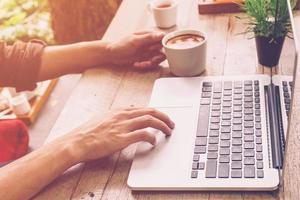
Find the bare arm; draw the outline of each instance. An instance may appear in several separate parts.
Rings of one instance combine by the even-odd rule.
[[[127,109],[107,115],[105,119],[97,119],[92,123],[78,129],[67,135],[63,136],[20,159],[4,167],[0,168],[0,195],[1,199],[12,200],[25,199],[29,199],[58,176],[73,165],[79,163],[104,157],[124,148],[133,143],[141,141],[145,141],[155,145],[155,136],[143,129],[149,127],[155,128],[160,130],[167,135],[171,135],[171,129],[174,128],[174,123],[164,114],[158,111],[151,109]]]
[[[163,34],[155,32],[142,32],[140,33],[136,33],[115,43],[110,43],[99,40],[99,41],[84,42],[67,45],[46,47],[42,56],[41,68],[38,77],[39,81],[55,78],[64,75],[74,73],[80,73],[90,68],[109,65],[116,65],[122,67],[134,67],[142,69],[154,67],[164,60],[165,56],[159,51],[162,48],[161,41]]]

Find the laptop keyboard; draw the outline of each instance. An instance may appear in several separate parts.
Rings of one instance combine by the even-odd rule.
[[[263,163],[263,154],[261,124],[261,109],[259,81],[245,80],[247,81],[203,82],[202,87],[202,93],[199,113],[197,134],[196,136],[191,174],[191,178],[198,178],[202,173],[207,178],[264,178]]]
[[[293,82],[282,81],[282,86],[284,97],[285,110],[286,112],[287,117],[289,116],[289,112],[291,107],[290,102],[291,104],[291,94],[293,83]]]

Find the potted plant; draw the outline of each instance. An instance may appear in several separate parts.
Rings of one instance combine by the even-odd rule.
[[[246,23],[247,27],[245,33],[253,33],[255,38],[258,58],[260,64],[269,67],[273,67],[278,65],[282,49],[283,44],[286,36],[291,37],[291,26],[289,17],[287,1],[285,0],[245,0],[244,4],[241,5],[245,11],[247,15],[246,19],[247,21]],[[294,8],[298,0],[291,0],[291,4],[292,8]]]

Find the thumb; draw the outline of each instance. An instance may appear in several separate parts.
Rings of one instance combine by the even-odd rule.
[[[131,132],[127,134],[127,140],[128,144],[126,145],[134,144],[132,143],[140,142],[142,141],[147,142],[153,145],[157,144],[156,143],[156,139],[155,135],[149,132],[144,129],[145,130],[138,130]]]

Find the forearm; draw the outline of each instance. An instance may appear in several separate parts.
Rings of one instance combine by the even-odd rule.
[[[99,41],[84,42],[67,45],[56,46],[52,46],[46,47],[42,56],[41,66],[38,78],[40,82],[41,81],[55,78],[64,75],[68,74],[81,73],[87,69],[94,67],[103,65],[108,64],[111,56],[108,47],[108,43],[99,40]]]
[[[76,163],[72,155],[71,151],[72,147],[67,142],[62,140],[59,140],[51,144],[47,145],[8,165],[4,167],[0,168],[0,195],[1,199],[13,200],[22,199],[28,199],[30,198],[48,184],[59,175],[67,169]]]

